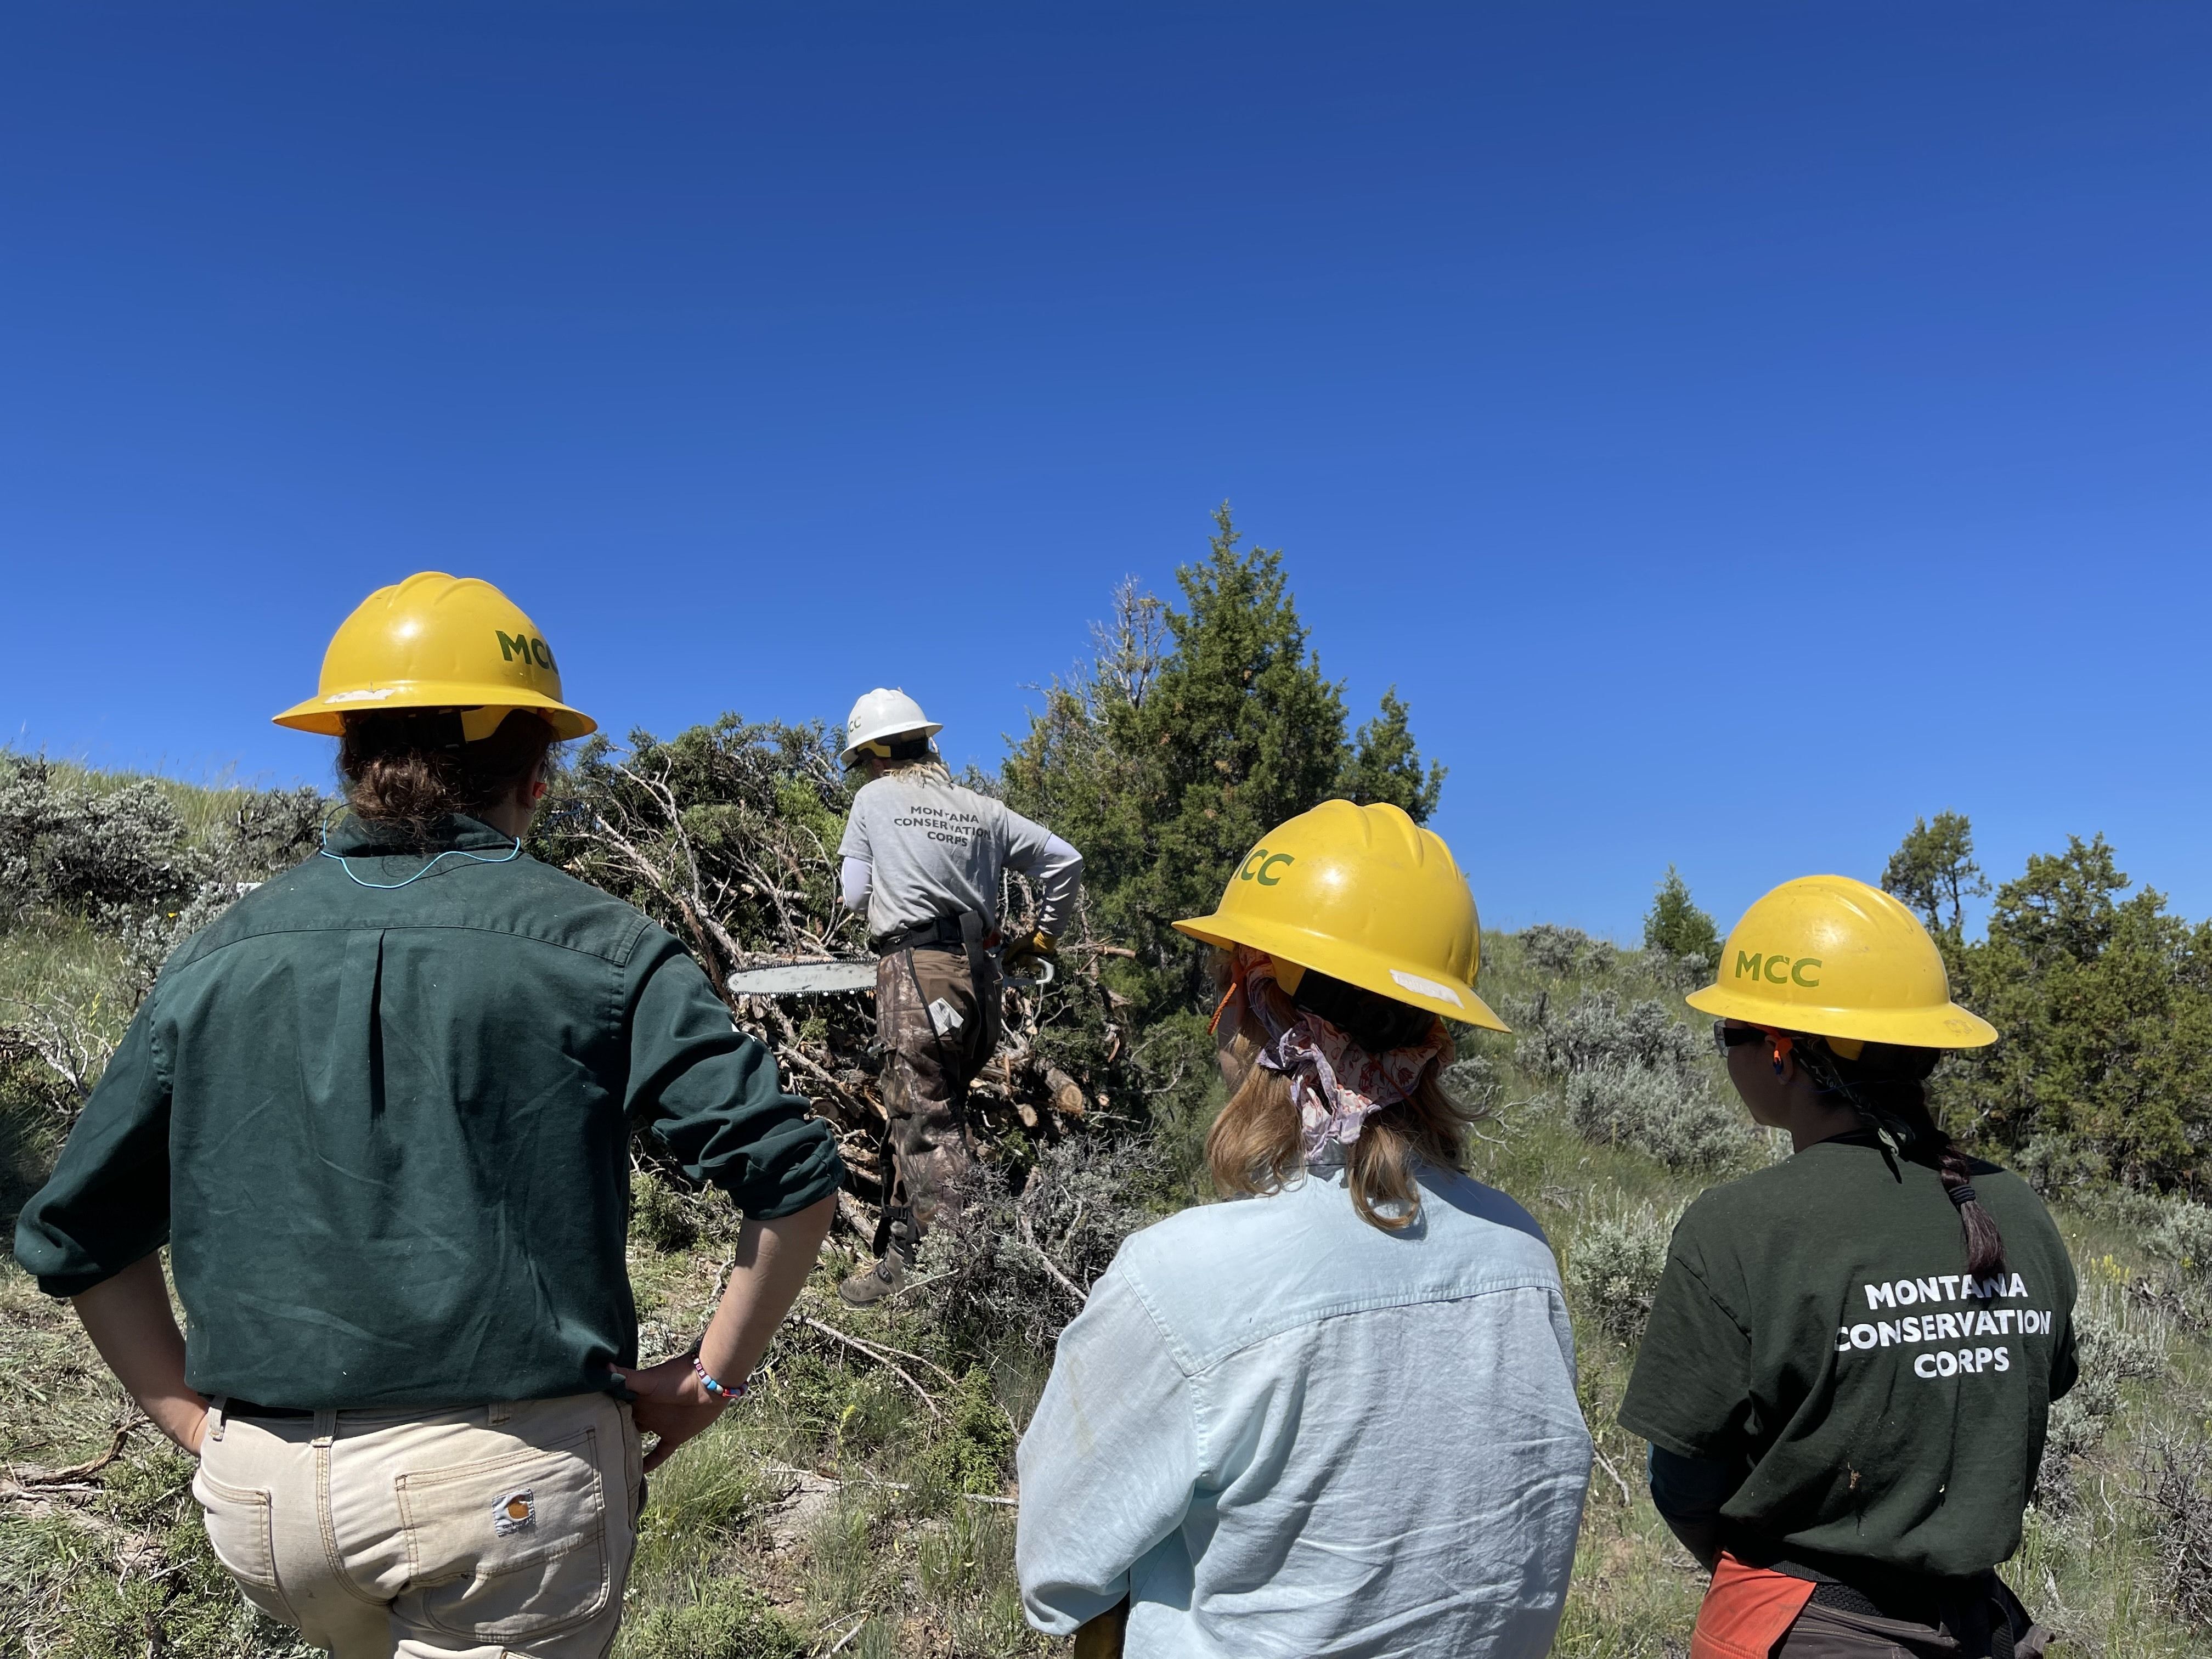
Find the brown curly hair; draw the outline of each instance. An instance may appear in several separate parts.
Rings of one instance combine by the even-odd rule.
[[[521,710],[511,711],[490,737],[474,743],[462,741],[459,716],[451,710],[348,714],[337,764],[348,804],[362,820],[404,829],[418,846],[427,842],[433,822],[454,814],[478,816],[516,795],[545,760],[557,738],[553,727],[540,716]]]

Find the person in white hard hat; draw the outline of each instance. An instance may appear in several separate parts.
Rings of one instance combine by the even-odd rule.
[[[876,1241],[878,1261],[844,1281],[840,1294],[852,1306],[866,1306],[899,1288],[924,1226],[956,1195],[971,1160],[964,1113],[969,1086],[998,1043],[1002,988],[1000,967],[1051,955],[1075,903],[1083,860],[1074,847],[996,800],[956,784],[931,741],[941,727],[901,690],[877,689],[859,698],[848,717],[844,763],[869,775],[856,794],[841,848],[844,903],[866,914],[869,943],[878,957],[877,1000],[893,1179]],[[1037,894],[1038,915],[1021,938],[1000,939],[1001,873],[1010,868],[1030,876]]]

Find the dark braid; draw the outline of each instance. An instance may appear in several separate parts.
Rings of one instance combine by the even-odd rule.
[[[1935,1119],[1927,1103],[1925,1083],[1941,1057],[1941,1050],[1869,1042],[1856,1058],[1847,1058],[1819,1037],[1801,1038],[1795,1050],[1823,1094],[1841,1096],[1870,1127],[1887,1135],[1905,1158],[1935,1170],[1959,1214],[1968,1255],[1967,1274],[1978,1279],[1994,1274],[2003,1263],[2003,1243],[1996,1223],[1975,1196],[1967,1159]]]

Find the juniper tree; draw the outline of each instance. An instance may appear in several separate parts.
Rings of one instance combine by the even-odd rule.
[[[1687,884],[1671,864],[1644,920],[1644,945],[1684,963],[1704,968],[1717,962],[1721,946],[1713,919],[1692,902]]]
[[[2164,896],[2148,888],[2123,898],[2131,884],[2101,835],[2087,842],[2071,836],[2065,854],[2033,856],[2022,875],[1996,890],[1985,938],[1959,951],[1956,994],[1997,1027],[2003,1039],[1993,1048],[1957,1055],[1938,1076],[1936,1090],[1956,1128],[2017,1147],[2038,1138],[2094,1157],[2107,1173],[2145,1184],[2172,1185],[2195,1174],[2212,1139],[2212,923],[2192,926],[2166,912]]]
[[[1439,803],[1446,768],[1432,762],[1425,775],[1409,724],[1409,710],[1393,684],[1383,695],[1376,717],[1359,726],[1336,781],[1335,793],[1363,805],[1383,803],[1399,806],[1417,822],[1425,822]]]
[[[1892,854],[1881,883],[1883,889],[1920,914],[1932,932],[1945,934],[1954,946],[1963,936],[1963,902],[1966,897],[1987,896],[1990,884],[1973,859],[1971,824],[1966,815],[1943,811],[1931,821],[1918,817],[1898,849]]]
[[[1270,828],[1331,795],[1346,763],[1346,711],[1340,684],[1325,678],[1286,585],[1279,550],[1238,550],[1241,540],[1226,503],[1218,509],[1207,557],[1176,573],[1187,608],[1164,615],[1172,643],[1146,697],[1119,702],[1109,710],[1109,735],[1116,750],[1136,762],[1128,776],[1137,842],[1123,867],[1094,873],[1106,917],[1164,979],[1146,1000],[1199,994],[1200,957],[1168,930],[1172,920],[1211,909],[1226,872]]]
[[[1280,551],[1245,547],[1226,503],[1216,511],[1206,556],[1177,570],[1181,609],[1122,585],[1111,622],[1097,631],[1093,661],[1053,688],[1003,769],[1007,802],[1062,834],[1085,853],[1085,922],[1113,953],[1105,976],[1144,1045],[1139,1059],[1156,1093],[1187,1096],[1209,1073],[1202,1024],[1192,1018],[1208,993],[1204,952],[1170,928],[1173,920],[1211,909],[1231,869],[1269,828],[1330,798],[1394,801],[1419,819],[1435,809],[1443,769],[1424,763],[1412,737],[1407,706],[1393,690],[1351,741],[1341,684],[1325,677],[1287,584]]]
[[[1135,954],[1122,988],[1151,1011],[1194,1001],[1200,992],[1200,955],[1169,928],[1173,919],[1212,908],[1228,870],[1273,826],[1329,798],[1392,802],[1422,820],[1436,808],[1444,769],[1424,763],[1411,732],[1408,707],[1393,688],[1350,742],[1341,684],[1325,677],[1289,589],[1279,550],[1245,547],[1226,503],[1217,510],[1206,556],[1177,570],[1183,608],[1169,607],[1124,584],[1090,666],[1054,687],[1004,769],[1008,802],[1047,823],[1084,850],[1087,895],[1101,927]]]

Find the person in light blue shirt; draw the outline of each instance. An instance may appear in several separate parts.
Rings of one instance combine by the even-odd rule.
[[[1467,1115],[1437,1080],[1454,1047],[1444,1019],[1504,1030],[1474,992],[1480,937],[1473,898],[1444,842],[1393,807],[1333,801],[1279,827],[1238,866],[1215,914],[1176,925],[1222,950],[1225,992],[1214,1024],[1229,1099],[1208,1137],[1215,1188],[1235,1200],[1189,1210],[1131,1237],[1060,1339],[1053,1374],[1019,1449],[1018,1570],[1028,1619],[1048,1635],[1078,1634],[1078,1655],[1123,1651],[1139,1659],[1311,1655],[1536,1658],[1548,1651],[1563,1609],[1591,1462],[1591,1443],[1577,1402],[1572,1340],[1554,1260],[1539,1227],[1516,1203],[1459,1170]]]

